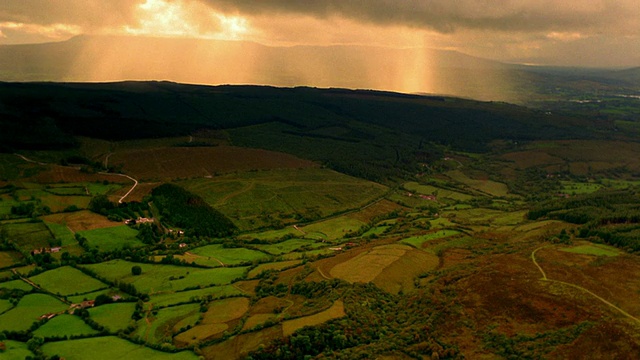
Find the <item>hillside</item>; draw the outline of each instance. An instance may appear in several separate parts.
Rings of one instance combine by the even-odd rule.
[[[502,103],[364,90],[185,85],[168,82],[126,82],[118,83],[0,83],[0,134],[4,152],[0,152],[0,357],[170,359],[299,359],[316,358],[459,359],[634,358],[640,351],[637,329],[640,324],[640,256],[640,135],[627,129],[639,128],[636,121],[598,115],[575,116],[573,104],[553,98],[566,115]],[[580,89],[566,76],[567,89]]]
[[[604,121],[552,115],[513,105],[434,96],[407,95],[387,92],[305,88],[280,88],[249,86],[206,86],[186,85],[164,82],[126,82],[104,84],[0,83],[1,142],[4,149],[72,148],[75,144],[71,136],[84,136],[113,141],[143,138],[154,138],[193,134],[198,131],[214,130],[233,144],[285,152],[317,161],[349,174],[379,180],[414,171],[418,163],[437,155],[437,148],[427,145],[433,143],[465,151],[486,151],[492,141],[526,142],[536,139],[581,139],[611,137],[612,123]]]

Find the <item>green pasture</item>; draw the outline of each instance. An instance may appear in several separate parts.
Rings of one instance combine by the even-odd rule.
[[[290,239],[282,242],[270,244],[262,244],[252,245],[256,248],[271,254],[274,255],[280,255],[289,253],[298,250],[302,248],[312,248],[317,247],[318,243],[312,240],[298,239]]]
[[[8,311],[0,316],[0,331],[21,331],[28,330],[33,322],[38,321],[40,316],[45,314],[61,312],[67,310],[68,306],[57,299],[49,295],[36,293],[25,295],[20,301],[16,307]]]
[[[118,295],[125,298],[130,296],[123,293],[119,290],[112,288],[106,288],[88,293],[83,293],[78,295],[70,296],[65,297],[67,300],[73,303],[79,303],[86,300],[94,300],[97,296],[102,295],[106,295],[110,296]]]
[[[17,289],[25,291],[30,291],[34,288],[32,286],[21,280],[11,280],[9,281],[0,283],[0,288],[11,289]]]
[[[150,297],[149,303],[153,305],[156,308],[160,307],[160,308],[177,304],[191,302],[199,302],[202,300],[210,298],[212,299],[231,296],[241,295],[244,293],[232,285],[223,285],[219,286],[215,286],[199,289],[175,292],[168,292],[155,294]]]
[[[365,222],[346,215],[315,223],[300,228],[307,233],[320,233],[326,235],[326,240],[331,240],[342,239],[346,235],[353,232],[357,232],[361,227],[367,225]]]
[[[560,250],[567,252],[579,254],[593,255],[598,256],[616,256],[620,255],[620,251],[613,247],[600,244],[586,244],[582,245],[564,248],[560,248]]]
[[[377,226],[371,228],[361,236],[366,237],[371,236],[373,235],[378,236],[382,234],[391,227],[389,226]]]
[[[0,194],[0,216],[9,216],[11,213],[11,209],[12,207],[20,204],[21,202],[15,200],[10,196],[6,194],[2,194],[1,196]]]
[[[1,314],[13,308],[13,304],[8,300],[2,299],[0,299],[0,314]]]
[[[326,169],[314,168],[307,169],[273,170],[224,175],[209,179],[193,179],[178,183],[188,190],[202,197],[210,204],[234,221],[240,228],[247,230],[280,222],[285,223],[295,223],[297,218],[313,219],[330,215],[337,212],[360,207],[385,193],[386,189],[383,185],[355,178]]]
[[[70,336],[89,335],[99,334],[98,332],[85,323],[80,317],[68,314],[61,314],[49,320],[35,331],[34,332],[34,336],[39,336],[45,338]]]
[[[60,241],[63,247],[79,245],[75,238],[74,233],[65,225],[47,222],[45,222],[46,225],[53,234],[56,239]]]
[[[439,244],[425,248],[425,250],[436,255],[438,255],[442,252],[448,249],[453,248],[462,248],[466,249],[474,246],[482,242],[482,240],[467,236],[457,237],[447,241],[439,243]]]
[[[128,327],[133,321],[131,317],[135,309],[136,303],[132,302],[121,302],[117,303],[105,304],[88,309],[89,314],[91,319],[95,321],[99,324],[107,328],[111,333],[115,333]]]
[[[469,201],[474,197],[464,193],[451,190],[430,185],[426,185],[420,184],[416,182],[408,182],[403,184],[403,188],[409,191],[425,195],[435,195],[439,199],[448,199],[456,201]],[[423,200],[424,204],[428,201]]]
[[[264,271],[273,270],[278,271],[287,268],[295,266],[301,263],[301,261],[295,260],[286,261],[267,263],[261,264],[257,266],[248,273],[247,278],[253,278],[257,276]]]
[[[4,268],[8,268],[17,264],[24,260],[24,258],[21,253],[14,251],[0,251],[0,269]]]
[[[335,254],[335,251],[331,250],[328,248],[325,248],[321,249],[313,250],[301,252],[294,252],[282,255],[282,259],[286,261],[302,259],[306,257],[311,257],[321,255],[326,255]]]
[[[270,241],[280,239],[285,236],[293,235],[298,236],[302,235],[302,233],[298,231],[291,226],[286,227],[281,229],[274,230],[270,230],[259,232],[242,234],[238,236],[239,239],[246,240],[257,239]]]
[[[29,252],[35,249],[49,248],[51,243],[54,239],[51,233],[47,227],[43,222],[23,222],[19,223],[6,223],[1,226],[0,230],[5,232],[7,238],[17,245],[21,249]]]
[[[150,359],[159,360],[197,360],[198,358],[192,351],[184,351],[176,353],[167,353],[156,350],[140,345],[135,344],[115,336],[109,336],[105,337],[97,337],[82,339],[53,342],[44,344],[41,349],[47,357],[57,355],[68,360],[83,360],[87,359],[98,360],[114,360],[118,359],[135,360],[146,360]]]
[[[200,315],[200,304],[196,303],[169,307],[160,309],[152,315],[148,315],[148,317],[137,322],[138,327],[134,334],[140,337],[150,344],[171,343],[174,333],[178,332],[183,327],[189,325],[194,326],[199,319]],[[181,326],[177,327],[178,323]]]
[[[137,290],[143,293],[151,294],[166,291],[176,291],[183,290],[187,288],[229,284],[236,279],[244,277],[247,267],[227,267],[208,269],[160,264],[154,264],[134,263],[122,260],[113,260],[102,263],[86,265],[83,266],[95,272],[100,276],[110,280],[133,284]],[[142,274],[137,276],[132,275],[131,268],[135,265],[142,267]]]
[[[451,179],[455,181],[463,184],[482,193],[490,195],[500,197],[509,195],[509,190],[507,185],[503,183],[497,182],[490,180],[479,180],[470,178],[460,170],[453,170],[446,173]]]
[[[25,343],[12,340],[3,340],[2,342],[5,344],[6,350],[0,353],[0,358],[4,360],[23,360],[29,358],[33,358],[34,354],[29,350],[27,344]]]
[[[402,240],[399,242],[413,246],[420,249],[422,248],[424,243],[431,241],[445,238],[460,234],[460,232],[456,230],[445,229],[443,230],[439,230],[435,232],[423,235],[409,237]]]
[[[106,184],[102,182],[82,182],[79,183],[50,184],[46,186],[46,190],[51,193],[59,195],[93,196],[111,193],[122,188],[121,184],[110,183]]]
[[[52,189],[45,189],[42,185],[36,184],[26,184],[27,188],[16,190],[15,193],[20,201],[32,201],[37,200],[40,204],[40,205],[49,207],[52,212],[60,212],[70,206],[74,205],[79,208],[87,208],[91,198],[85,194],[56,194],[49,191]]]
[[[43,288],[53,293],[58,294],[63,296],[89,293],[110,287],[108,285],[85,274],[79,270],[69,266],[64,266],[41,273],[30,278],[30,280],[39,285]]]
[[[221,244],[215,244],[211,245],[208,245],[190,250],[190,253],[197,255],[204,258],[214,258],[214,260],[218,260],[225,265],[232,265],[245,263],[247,262],[260,261],[268,259],[268,255],[262,252],[245,248],[226,248]],[[194,260],[198,263],[197,259]]]
[[[574,195],[583,194],[587,194],[595,192],[603,188],[603,185],[596,183],[587,182],[589,183],[580,182],[566,181],[561,181],[562,188],[561,192],[567,194]]]
[[[111,251],[127,247],[141,247],[145,245],[140,239],[136,238],[138,231],[126,225],[121,225],[121,226],[102,228],[91,230],[80,231],[77,233],[86,238],[88,243],[91,248],[95,248],[101,251]]]

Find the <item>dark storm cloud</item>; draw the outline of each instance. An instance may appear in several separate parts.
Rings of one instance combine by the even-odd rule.
[[[458,29],[480,29],[514,31],[562,31],[592,29],[603,31],[615,30],[620,26],[628,27],[630,22],[636,25],[640,7],[637,0],[588,0],[502,0],[332,0],[263,0],[259,1],[239,0],[201,0],[218,9],[248,14],[298,14],[323,18],[333,16],[339,16],[370,23],[390,25],[403,25],[430,29],[445,33],[452,32]]]

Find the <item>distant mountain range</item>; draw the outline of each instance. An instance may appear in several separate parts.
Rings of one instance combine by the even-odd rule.
[[[598,81],[640,82],[640,68],[620,71],[546,68],[507,64],[475,57],[452,51],[425,49],[396,49],[360,46],[309,46],[275,47],[249,42],[189,39],[101,36],[78,36],[66,41],[53,43],[0,46],[0,81],[36,81],[101,82],[127,80],[167,80],[185,83],[212,84],[256,84],[286,87],[301,86],[388,90],[410,93],[427,93],[451,95],[478,99],[518,102],[536,91],[537,84],[555,80],[560,76],[590,76]]]

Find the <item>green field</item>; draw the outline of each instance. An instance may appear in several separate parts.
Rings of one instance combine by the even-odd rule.
[[[216,244],[212,245],[208,245],[190,250],[190,253],[197,255],[198,257],[216,260],[222,263],[222,265],[233,265],[256,261],[260,261],[268,259],[268,255],[262,252],[244,248],[226,248],[220,244]],[[196,263],[198,263],[198,259],[196,259]]]
[[[331,240],[342,239],[346,235],[353,232],[357,232],[361,227],[367,225],[366,222],[353,218],[347,215],[311,224],[300,228],[308,234],[315,233],[319,233],[324,235],[326,240]]]
[[[297,250],[302,248],[306,248],[311,249],[315,247],[319,244],[321,246],[323,245],[312,240],[298,239],[291,239],[282,242],[271,244],[262,244],[254,245],[256,248],[274,255],[280,255],[289,253]]]
[[[151,294],[166,291],[177,291],[193,287],[204,287],[214,285],[221,285],[228,284],[234,280],[244,276],[247,268],[245,267],[228,267],[208,269],[180,266],[134,263],[122,260],[113,260],[102,263],[83,266],[95,272],[100,276],[113,281],[118,281],[133,284],[139,292]],[[137,276],[131,275],[131,267],[138,264],[142,269],[142,274]]]
[[[19,263],[24,259],[21,253],[14,251],[0,251],[0,268],[7,268]]]
[[[63,247],[77,246],[78,244],[76,240],[73,232],[65,225],[57,224],[55,223],[45,222],[46,225],[53,234],[56,239],[60,241]]]
[[[9,281],[0,283],[0,288],[13,289],[17,289],[25,291],[30,291],[34,288],[32,286],[21,280],[13,280]]]
[[[133,302],[124,302],[120,303],[115,303],[102,305],[88,309],[91,319],[95,321],[99,324],[106,327],[110,332],[115,333],[128,327],[133,321],[131,317],[135,309],[136,304]]]
[[[30,280],[51,292],[57,294],[64,296],[82,294],[88,293],[103,289],[110,287],[109,286],[93,278],[70,266],[62,267],[47,271],[30,278]]]
[[[16,244],[21,249],[27,251],[31,251],[35,249],[50,248],[53,240],[53,236],[47,227],[43,222],[23,222],[19,223],[7,223],[0,226],[0,230],[5,231],[6,237]]]
[[[174,333],[178,332],[180,329],[189,325],[193,326],[199,320],[200,314],[200,304],[196,303],[169,307],[158,310],[156,314],[147,317],[138,321],[138,327],[134,334],[140,337],[150,344],[171,343]]]
[[[34,336],[39,336],[45,338],[70,336],[89,335],[99,334],[98,332],[85,323],[80,317],[73,315],[65,314],[61,314],[49,320],[35,331],[34,332]]]
[[[50,313],[55,313],[67,310],[68,306],[60,301],[51,296],[43,294],[30,294],[23,297],[15,308],[8,311],[0,316],[0,331],[6,330],[11,331],[21,331],[29,329],[32,323],[38,321],[40,316]]]
[[[176,304],[190,302],[198,302],[202,299],[210,297],[214,299],[220,297],[234,296],[243,294],[243,292],[231,285],[222,285],[220,286],[216,286],[200,289],[175,292],[159,293],[161,294],[152,295],[149,302],[155,307],[164,307]]]
[[[575,247],[561,248],[560,250],[573,253],[590,255],[601,256],[618,256],[621,252],[617,249],[613,247],[600,244],[584,244],[586,245],[573,246]]]
[[[140,239],[136,238],[138,231],[126,225],[122,225],[120,226],[112,227],[81,231],[77,233],[86,238],[88,243],[91,248],[95,248],[101,251],[111,251],[127,247],[140,247],[145,245]]]
[[[467,201],[472,200],[473,196],[460,192],[442,188],[430,185],[423,185],[416,182],[408,182],[403,184],[403,188],[409,191],[425,195],[435,195],[438,199],[442,198],[457,201]],[[428,203],[426,200],[424,203]]]
[[[13,304],[8,300],[2,299],[0,299],[0,314],[1,314],[7,311],[12,308],[13,308]]]
[[[34,355],[28,348],[26,343],[16,341],[12,340],[4,340],[3,342],[7,348],[4,352],[0,352],[0,358],[4,360],[23,360],[30,357],[33,357]]]
[[[68,296],[67,299],[69,301],[76,304],[86,300],[94,300],[97,296],[102,294],[107,295],[111,297],[117,295],[127,298],[129,296],[125,294],[119,290],[112,288],[105,288],[105,289],[73,296]]]
[[[57,355],[68,360],[83,360],[87,359],[98,360],[114,360],[118,359],[129,360],[146,360],[151,359],[166,360],[197,360],[198,358],[192,351],[184,351],[176,353],[167,353],[151,349],[141,345],[137,345],[126,340],[113,336],[106,337],[98,337],[83,339],[54,342],[47,343],[42,346],[43,353],[47,356]]]
[[[445,229],[441,230],[427,234],[418,236],[414,236],[403,239],[399,242],[413,246],[419,249],[423,247],[424,243],[429,242],[435,240],[441,239],[460,234],[460,231],[454,230]]]
[[[603,188],[603,185],[596,183],[589,183],[566,181],[561,181],[562,189],[562,193],[572,195],[583,194],[587,194],[595,192]]]
[[[296,260],[289,260],[291,261],[286,261],[269,263],[261,264],[254,268],[248,274],[248,278],[253,278],[260,274],[261,272],[269,270],[279,270],[295,266],[301,263],[300,261]]]
[[[295,223],[297,218],[313,219],[349,209],[357,208],[384,194],[386,190],[384,186],[338,173],[327,169],[308,168],[304,169],[261,171],[219,176],[212,179],[196,179],[180,182],[179,185],[202,197],[209,203],[228,217],[241,229],[252,229],[276,223]]]

